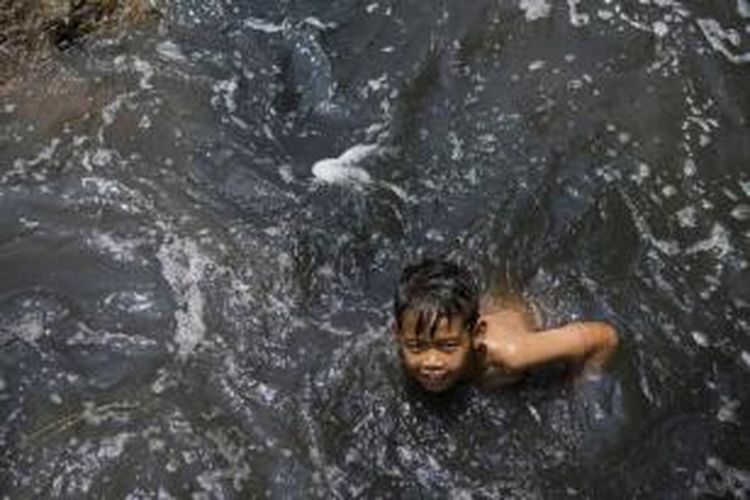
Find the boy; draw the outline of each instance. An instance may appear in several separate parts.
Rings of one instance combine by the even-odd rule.
[[[479,303],[479,295],[469,271],[455,264],[444,261],[426,260],[404,270],[396,291],[394,301],[395,324],[394,333],[405,372],[429,392],[442,392],[465,380],[476,381],[493,385],[502,385],[516,381],[527,370],[550,362],[562,360],[581,362],[581,376],[598,374],[616,349],[619,341],[615,330],[606,323],[596,322],[572,323],[558,328],[537,332],[535,323],[524,304],[516,300],[504,303],[488,298]]]

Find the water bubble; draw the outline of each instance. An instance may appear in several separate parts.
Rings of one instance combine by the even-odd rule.
[[[641,162],[637,165],[637,169],[632,177],[636,183],[641,184],[645,179],[649,177],[651,173],[651,169],[649,165],[645,163]]]
[[[575,27],[581,27],[587,25],[590,21],[590,17],[588,14],[579,12],[578,7],[582,0],[567,0],[569,13],[569,19],[571,24]]]
[[[661,38],[665,37],[668,33],[669,29],[666,23],[661,21],[653,22],[652,28],[653,26],[653,31],[656,36]]]
[[[542,60],[535,60],[528,65],[528,70],[532,72],[537,71],[543,68],[546,64],[546,62]]]
[[[548,17],[551,11],[551,5],[545,0],[521,0],[519,6],[525,13],[525,17],[527,21],[533,21],[547,17]]]
[[[187,59],[182,52],[180,46],[173,41],[169,40],[165,40],[157,45],[156,49],[159,54],[168,59],[179,62],[186,62]]]
[[[744,351],[743,351],[740,357],[742,361],[749,370],[750,368],[750,352]]]
[[[683,167],[683,171],[685,175],[689,177],[694,176],[697,172],[697,166],[695,162],[691,157],[685,160]]]
[[[750,220],[750,205],[746,204],[737,205],[732,211],[730,215],[734,218],[741,221],[745,221]]]
[[[722,404],[717,413],[717,419],[721,422],[726,423],[730,423],[739,424],[739,420],[737,415],[737,411],[740,406],[740,402],[737,400],[727,398],[722,396]]]
[[[691,336],[696,344],[702,347],[708,347],[710,343],[709,342],[708,338],[704,333],[697,331],[692,331]]]
[[[696,211],[695,207],[691,206],[687,206],[677,212],[676,214],[679,224],[683,227],[696,227]]]

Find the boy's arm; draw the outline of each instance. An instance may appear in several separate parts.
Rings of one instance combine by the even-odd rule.
[[[564,360],[583,361],[582,374],[599,373],[616,349],[618,344],[618,338],[614,328],[604,322],[587,322],[583,323],[572,323],[565,326],[536,333],[507,335],[495,345],[488,345],[489,362],[501,366],[509,372],[521,371],[553,361]]]

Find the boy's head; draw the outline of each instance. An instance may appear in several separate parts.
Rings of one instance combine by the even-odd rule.
[[[395,318],[394,331],[403,365],[407,373],[418,381],[427,390],[433,392],[445,391],[470,374],[474,363],[474,341],[478,330],[479,306],[478,292],[472,276],[468,270],[452,262],[433,260],[426,260],[418,264],[407,267],[401,276],[394,298],[394,312]]]

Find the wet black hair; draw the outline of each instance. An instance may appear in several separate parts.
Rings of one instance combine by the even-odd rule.
[[[416,333],[420,337],[427,333],[433,338],[442,317],[451,320],[456,317],[462,318],[464,327],[473,332],[479,317],[479,293],[472,275],[466,268],[454,262],[444,260],[426,259],[419,263],[405,267],[394,295],[394,312],[396,327],[400,332],[404,315],[408,310],[417,313]]]

